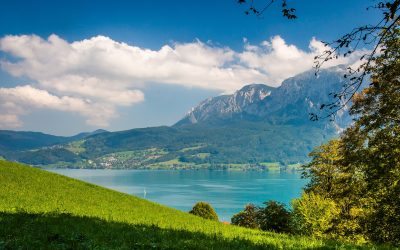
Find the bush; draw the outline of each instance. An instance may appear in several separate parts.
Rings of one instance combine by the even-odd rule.
[[[195,204],[195,205],[189,213],[203,218],[206,219],[218,221],[218,217],[215,211],[211,206],[211,205],[205,202],[199,202]]]
[[[234,215],[231,219],[231,224],[236,225],[248,228],[259,228],[259,225],[257,219],[258,211],[259,209],[253,204],[248,204],[243,211],[240,212]]]
[[[315,194],[311,192],[309,193],[305,193],[298,199],[293,200],[292,204],[293,208],[293,218],[294,226],[297,232],[301,232],[304,234],[309,234],[313,236],[321,238],[324,236],[332,237],[335,225],[335,221],[337,221],[340,213],[340,209],[335,202],[331,200]]]
[[[264,203],[266,206],[258,211],[257,216],[257,220],[261,229],[265,231],[283,232],[286,233],[291,232],[291,213],[286,208],[285,204],[275,201],[271,200]]]

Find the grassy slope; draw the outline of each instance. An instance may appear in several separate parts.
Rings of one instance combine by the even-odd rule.
[[[0,161],[0,249],[13,249],[17,248],[28,249],[156,249],[259,249],[266,248],[270,249],[279,248],[289,249],[314,248],[336,248],[340,246],[332,242],[326,242],[305,237],[295,237],[241,228],[216,222],[208,221],[186,213],[150,202],[139,198],[41,170],[10,162]],[[340,248],[352,248],[344,245]]]

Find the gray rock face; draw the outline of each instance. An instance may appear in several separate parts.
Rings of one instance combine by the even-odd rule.
[[[345,80],[343,77],[344,71],[343,65],[322,70],[316,77],[314,70],[308,71],[287,79],[283,81],[280,87],[275,88],[260,84],[254,84],[248,85],[237,91],[231,95],[223,95],[207,99],[203,101],[197,106],[191,109],[183,119],[178,122],[175,126],[180,126],[198,123],[210,123],[215,120],[221,120],[229,123],[232,119],[253,120],[258,120],[274,124],[310,124],[310,126],[332,127],[339,131],[350,124],[351,119],[346,110],[338,113],[336,118],[333,122],[328,119],[318,122],[310,122],[309,117],[310,113],[319,113],[321,104],[326,104],[333,101],[332,96],[328,94],[340,91]]]
[[[205,122],[209,120],[216,119],[231,119],[234,115],[242,113],[248,113],[247,109],[253,104],[258,103],[263,100],[269,97],[275,88],[271,87],[261,84],[251,84],[244,87],[231,95],[223,95],[215,97],[209,98],[203,101],[197,106],[191,109],[184,118],[177,123],[176,126],[183,125],[192,124],[201,122]]]

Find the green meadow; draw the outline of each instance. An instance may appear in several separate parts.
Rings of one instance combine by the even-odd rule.
[[[193,215],[122,193],[24,165],[0,160],[0,249],[379,249],[376,247],[351,245],[299,236],[292,236],[242,228],[202,219]]]

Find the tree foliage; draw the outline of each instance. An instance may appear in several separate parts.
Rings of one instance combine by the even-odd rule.
[[[371,211],[365,221],[366,228],[368,236],[374,241],[400,243],[400,116],[400,32],[399,21],[391,32],[391,36],[384,39],[383,53],[375,60],[375,64],[371,69],[372,74],[370,86],[355,96],[351,112],[358,117],[353,127],[348,130],[343,136],[343,140],[345,152],[344,164],[357,164],[364,176],[366,188],[363,193],[365,197],[371,200],[369,207]]]
[[[189,211],[189,213],[203,218],[206,219],[218,221],[218,216],[215,211],[209,203],[203,202],[199,202],[195,204],[191,211]]]
[[[248,3],[248,7],[245,11],[245,14],[248,15],[253,14],[257,16],[261,16],[268,9],[274,4],[274,0],[264,1],[263,0],[259,9],[256,5],[255,6],[254,0],[249,1],[243,0],[238,0],[239,5],[240,4],[244,4]],[[288,5],[287,0],[281,0],[281,8],[282,16],[290,20],[292,19],[296,19],[297,17],[295,13],[296,9]]]
[[[371,73],[371,82],[367,88],[353,96],[350,112],[355,116],[354,124],[344,132],[339,140],[334,140],[318,148],[311,153],[312,159],[311,163],[305,166],[305,176],[310,177],[310,182],[306,189],[306,193],[313,193],[334,201],[340,209],[340,215],[332,227],[335,237],[342,238],[365,238],[375,242],[384,243],[400,244],[400,86],[400,37],[399,22],[397,22],[388,36],[384,37],[381,52],[368,69]]]
[[[241,211],[233,216],[231,219],[231,224],[236,225],[248,228],[259,228],[259,224],[257,220],[257,215],[260,209],[253,204],[248,204],[243,211]]]
[[[297,233],[306,234],[310,234],[316,237],[322,238],[328,235],[330,236],[334,231],[335,222],[338,218],[340,213],[340,208],[332,199],[326,198],[312,192],[303,193],[302,197],[298,199],[292,200],[293,212],[293,217],[294,227]]]
[[[304,167],[304,176],[310,178],[310,182],[301,198],[293,202],[294,208],[295,225],[303,225],[310,234],[321,237],[329,237],[362,241],[365,239],[376,242],[400,245],[400,33],[399,29],[400,19],[400,0],[375,1],[368,9],[381,11],[381,18],[377,23],[359,26],[332,42],[325,42],[326,50],[315,58],[316,75],[326,62],[341,56],[348,56],[361,48],[366,48],[355,67],[349,66],[344,76],[347,80],[340,92],[330,93],[334,100],[330,103],[323,103],[320,107],[321,113],[311,115],[311,120],[317,120],[328,117],[334,118],[338,111],[351,105],[350,113],[354,115],[354,124],[343,133],[340,139],[331,141],[317,148],[310,154],[312,161]],[[251,0],[248,14],[260,15],[275,2],[273,1],[263,1],[265,8],[257,9],[253,0]],[[287,8],[287,2],[282,0],[282,8]],[[248,3],[243,0],[239,3]]]
[[[257,219],[262,230],[269,231],[289,233],[291,230],[290,228],[291,214],[286,208],[285,204],[275,201],[271,200],[264,203],[265,207],[261,208],[258,213]]]
[[[285,204],[276,201],[270,200],[264,203],[265,207],[257,207],[252,204],[247,205],[244,210],[233,216],[231,220],[232,224],[250,228],[259,228],[265,231],[270,231],[282,233],[291,233],[291,212],[286,208]]]

